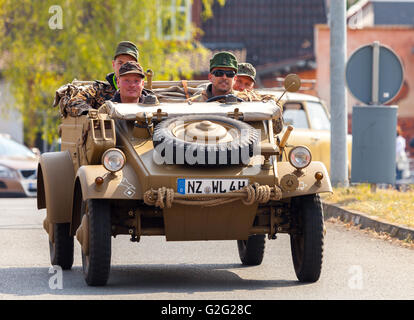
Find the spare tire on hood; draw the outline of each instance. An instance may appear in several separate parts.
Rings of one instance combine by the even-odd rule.
[[[247,123],[224,116],[208,115],[191,115],[167,119],[159,123],[154,130],[153,139],[155,161],[159,164],[213,165],[248,164],[255,151],[255,147],[259,144],[260,131],[254,128]]]

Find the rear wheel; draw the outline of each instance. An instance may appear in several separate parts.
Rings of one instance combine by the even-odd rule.
[[[264,254],[265,242],[265,235],[252,235],[248,237],[248,240],[237,240],[238,249],[241,262],[245,265],[260,265],[262,262]]]
[[[299,281],[304,282],[315,282],[319,279],[321,271],[323,256],[324,232],[324,228],[323,211],[319,195],[310,195],[292,198],[292,214],[293,230],[290,236],[292,257],[296,275]]]
[[[49,240],[49,246],[50,252],[51,264],[59,266],[64,270],[70,270],[73,264],[74,248],[74,237],[70,235],[70,223],[58,223],[53,225],[53,242]]]
[[[84,277],[87,284],[91,286],[102,286],[106,284],[109,277],[110,270],[111,250],[111,219],[109,203],[107,201],[99,199],[93,199],[91,200],[83,201],[81,210],[82,216],[87,215],[88,224],[88,249],[86,253],[82,249],[82,261]]]

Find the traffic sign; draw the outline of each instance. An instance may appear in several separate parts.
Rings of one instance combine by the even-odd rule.
[[[363,103],[373,105],[378,105],[385,104],[393,99],[397,95],[401,88],[403,83],[403,67],[400,59],[392,50],[376,41],[372,44],[363,46],[355,51],[348,60],[346,67],[346,81],[348,88],[354,97]]]

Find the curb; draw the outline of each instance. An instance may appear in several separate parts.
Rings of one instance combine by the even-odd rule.
[[[414,239],[414,229],[407,227],[399,225],[392,224],[381,220],[379,218],[375,219],[363,213],[351,210],[347,210],[338,206],[322,202],[324,212],[324,216],[325,220],[329,218],[338,218],[342,221],[347,222],[351,222],[355,225],[359,225],[362,229],[369,228],[377,232],[384,232],[389,233],[391,237],[396,238],[400,240]]]

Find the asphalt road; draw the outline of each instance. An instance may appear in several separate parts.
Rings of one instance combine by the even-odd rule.
[[[59,272],[50,268],[48,237],[42,226],[46,210],[36,210],[36,199],[0,199],[0,299],[22,299],[26,300],[45,299],[129,299],[168,300],[219,299],[231,300],[338,299],[414,299],[414,250],[401,247],[357,230],[350,230],[341,225],[328,222],[327,227],[322,275],[318,282],[311,284],[302,284],[297,281],[292,264],[288,235],[279,235],[277,240],[267,241],[264,261],[261,266],[245,267],[240,264],[235,241],[166,242],[163,237],[143,237],[140,243],[132,243],[126,235],[113,240],[112,268],[107,287],[88,287],[83,280],[79,243],[75,240],[75,260],[73,270],[61,272],[62,277],[58,278]]]

